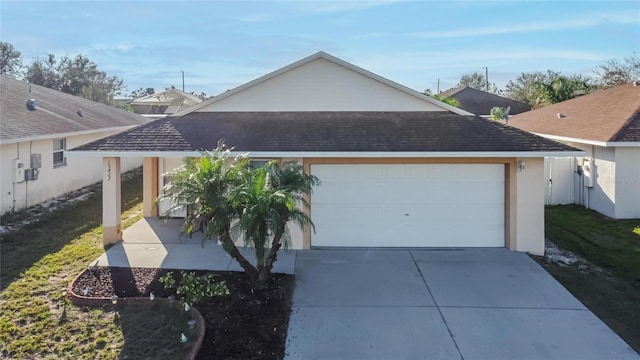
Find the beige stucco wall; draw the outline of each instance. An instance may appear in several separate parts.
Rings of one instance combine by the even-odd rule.
[[[615,151],[616,174],[615,175],[615,218],[621,219],[636,218],[640,218],[640,147],[617,147]]]
[[[419,158],[395,159],[391,158],[381,159],[319,159],[283,158],[282,161],[295,161],[306,166],[308,172],[311,163],[433,163],[503,163],[507,167],[506,172],[505,221],[506,225],[505,234],[505,246],[510,249],[540,255],[544,254],[544,211],[545,179],[544,158],[536,158],[517,159],[509,158]],[[290,223],[289,229],[291,238],[291,249],[308,249],[311,245],[310,241],[311,237],[310,229],[303,229]],[[164,165],[158,167],[159,172],[167,172],[182,164],[182,160],[177,158],[159,159],[159,163]],[[525,163],[525,172],[519,172],[517,164],[522,159]],[[242,246],[242,238],[237,243]],[[151,190],[144,193],[152,194]],[[144,186],[149,186],[146,181]],[[151,203],[147,200],[145,204]]]
[[[198,112],[217,111],[447,111],[442,108],[434,105],[382,83],[324,59],[320,58],[217,102],[198,110]]]
[[[519,170],[516,162],[516,167],[511,169],[510,177],[516,177],[510,181],[515,181],[515,189],[511,196],[515,194],[516,198],[512,200],[512,204],[515,203],[515,209],[510,210],[515,213],[512,219],[515,219],[515,224],[510,224],[514,228],[512,234],[515,234],[515,250],[540,255],[544,255],[544,198],[545,194],[544,177],[544,158],[520,158],[516,161],[525,161],[525,167],[524,171]]]
[[[0,147],[0,163],[2,167],[0,173],[0,214],[12,211],[17,211],[34,205],[102,180],[102,163],[101,158],[66,157],[66,166],[53,167],[53,138],[50,139],[31,141],[4,145]],[[30,154],[41,154],[42,165],[37,180],[18,183],[14,181],[13,160],[19,158],[23,160],[26,168],[30,167]],[[70,136],[66,137],[67,141],[66,148],[69,149],[115,133],[114,131],[86,135]],[[123,172],[142,166],[142,158],[123,158],[122,163]]]
[[[304,232],[302,228],[298,225],[293,223],[289,223],[287,227],[289,232],[290,238],[290,249],[303,249],[304,245]],[[281,161],[283,162],[287,162],[289,161],[298,163],[299,165],[303,165],[303,158],[282,158]],[[303,209],[303,204],[298,204],[298,209]]]

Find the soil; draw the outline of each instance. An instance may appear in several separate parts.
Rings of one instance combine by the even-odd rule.
[[[216,297],[205,303],[194,305],[205,319],[206,329],[204,341],[196,359],[283,359],[294,285],[294,276],[284,274],[274,274],[271,284],[265,290],[253,290],[245,274],[236,272],[222,272],[192,271],[199,275],[215,274],[218,280],[226,282],[231,295],[224,297]],[[72,286],[75,294],[84,295],[86,289],[90,290],[86,296],[93,297],[110,297],[114,294],[120,297],[148,297],[151,291],[158,297],[176,296],[175,290],[166,290],[157,279],[171,271],[179,284],[180,271],[142,268],[120,268],[96,267],[84,273]]]

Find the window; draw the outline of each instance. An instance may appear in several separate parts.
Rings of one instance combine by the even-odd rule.
[[[64,156],[64,152],[66,149],[66,139],[66,138],[53,140],[53,163],[54,167],[66,166],[66,157]]]

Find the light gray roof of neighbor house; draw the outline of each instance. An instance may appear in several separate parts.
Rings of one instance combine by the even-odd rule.
[[[192,94],[176,89],[170,89],[159,93],[157,93],[143,96],[135,99],[130,102],[131,105],[158,105],[163,104],[168,105],[172,103],[175,99],[184,99],[184,104],[189,106],[197,104],[203,101],[202,99]]]
[[[531,106],[528,104],[477,89],[466,86],[464,87],[450,89],[441,93],[440,96],[445,97],[451,97],[457,100],[460,104],[460,108],[477,115],[489,115],[492,107],[500,107],[505,108],[509,106],[511,115],[522,113],[531,110]]]
[[[113,107],[51,89],[6,77],[0,75],[0,143],[13,143],[30,139],[45,138],[76,133],[89,133],[104,130],[121,130],[148,122],[148,118]],[[30,111],[27,107],[27,102],[31,99],[35,100],[35,111]]]

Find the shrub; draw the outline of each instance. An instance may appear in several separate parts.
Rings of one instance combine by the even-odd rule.
[[[185,303],[192,304],[197,304],[207,301],[215,296],[225,296],[229,295],[229,290],[224,281],[216,282],[214,275],[210,274],[198,276],[193,272],[187,272],[181,271],[181,278],[180,285],[176,287],[176,282],[171,271],[158,280],[164,285],[165,289],[176,289],[176,293],[180,296]]]

